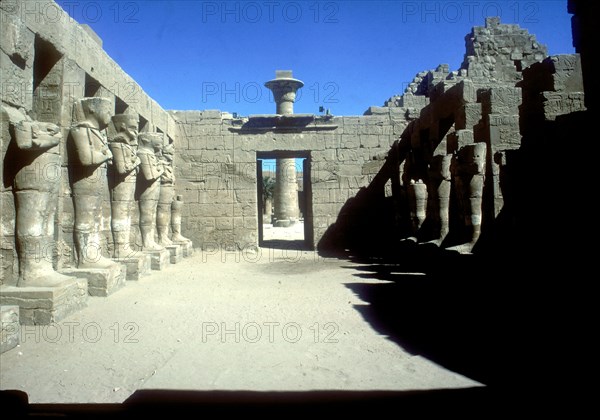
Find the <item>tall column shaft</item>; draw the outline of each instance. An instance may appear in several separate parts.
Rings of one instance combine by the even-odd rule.
[[[283,159],[277,159],[276,164],[276,181],[274,194],[275,218],[279,220],[295,222],[299,217],[298,188],[295,162],[295,158],[287,158]]]

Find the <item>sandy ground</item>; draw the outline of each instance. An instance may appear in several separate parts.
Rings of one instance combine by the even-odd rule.
[[[263,224],[263,240],[267,241],[272,240],[304,240],[304,223],[300,221],[291,226],[287,228],[275,227],[271,224]]]
[[[295,391],[306,390],[407,390],[472,387],[481,384],[448,370],[422,357],[411,355],[390,339],[376,332],[355,308],[365,304],[346,285],[353,283],[378,283],[382,281],[355,277],[357,270],[347,261],[320,258],[315,252],[268,249],[261,249],[259,253],[244,252],[236,253],[196,251],[195,255],[161,272],[156,272],[138,282],[128,282],[126,287],[107,298],[90,298],[88,307],[58,324],[44,327],[22,327],[20,346],[0,356],[0,388],[26,390],[32,403],[99,403],[122,402],[138,389]],[[293,235],[291,230],[276,235]]]

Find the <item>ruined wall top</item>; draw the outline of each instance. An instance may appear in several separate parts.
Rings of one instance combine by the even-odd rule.
[[[548,54],[547,47],[537,42],[535,35],[531,34],[525,29],[516,24],[501,24],[499,17],[488,17],[485,22],[485,26],[478,26],[473,28],[471,33],[465,37],[466,45],[466,53],[461,69],[467,70],[467,75],[475,81],[479,80],[506,82],[517,82],[522,79],[521,70],[537,62],[542,61]]]
[[[465,37],[466,43],[466,51],[462,65],[457,71],[451,71],[448,64],[441,64],[435,69],[418,72],[413,79],[406,87],[403,94],[392,96],[384,102],[383,107],[371,107],[364,113],[368,115],[382,113],[385,108],[399,108],[406,109],[407,119],[412,119],[409,115],[415,115],[440,93],[436,91],[438,85],[443,81],[449,87],[467,78],[478,84],[506,83],[513,86],[523,79],[522,71],[533,64],[544,60],[548,54],[547,47],[537,42],[536,37],[516,24],[502,24],[499,17],[488,17],[485,21],[485,26],[477,26]]]

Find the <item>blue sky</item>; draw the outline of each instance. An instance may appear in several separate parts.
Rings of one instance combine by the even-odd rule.
[[[244,1],[233,2],[213,1],[115,1],[59,0],[59,4],[78,22],[90,25],[102,39],[107,53],[165,109],[218,109],[245,115],[275,112],[275,106],[263,82],[273,78],[276,69],[291,69],[305,84],[294,108],[297,113],[319,113],[319,105],[330,109],[333,115],[360,115],[371,105],[381,105],[390,96],[401,93],[417,72],[434,68],[441,63],[448,63],[452,71],[458,69],[464,57],[465,35],[475,26],[483,26],[485,15],[500,15],[503,23],[516,23],[537,35],[538,41],[548,46],[550,54],[573,53],[570,20],[565,0],[517,1]]]

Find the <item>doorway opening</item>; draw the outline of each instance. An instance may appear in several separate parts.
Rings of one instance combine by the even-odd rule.
[[[257,152],[257,205],[259,246],[267,248],[298,250],[314,250],[312,207],[311,168],[310,151],[272,151],[270,152]]]

